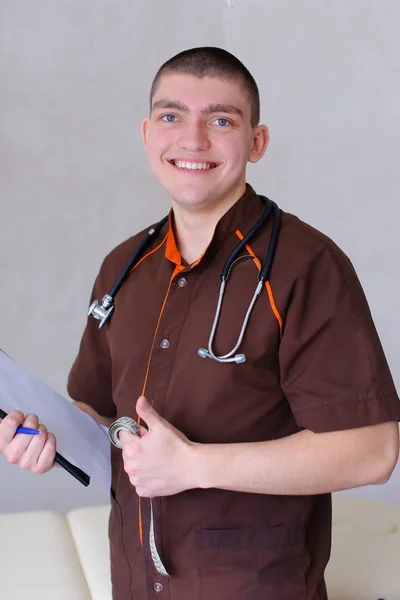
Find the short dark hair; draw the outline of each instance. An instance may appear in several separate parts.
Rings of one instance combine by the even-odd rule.
[[[241,80],[247,93],[251,109],[251,125],[254,127],[259,124],[260,116],[260,100],[258,87],[252,75],[239,59],[227,51],[223,49],[215,47],[197,47],[180,52],[171,58],[162,65],[157,72],[152,83],[150,94],[150,111],[152,106],[152,101],[162,75],[170,73],[180,73],[192,75],[200,78],[205,77],[215,77],[224,78],[228,80]]]

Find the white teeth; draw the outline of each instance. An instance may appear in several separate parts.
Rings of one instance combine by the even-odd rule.
[[[211,163],[191,163],[191,162],[175,160],[174,163],[178,168],[181,168],[191,170],[209,170],[211,167]]]

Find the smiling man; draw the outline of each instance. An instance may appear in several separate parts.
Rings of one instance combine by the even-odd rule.
[[[117,295],[111,320],[103,328],[90,316],[69,379],[69,392],[82,408],[104,423],[125,415],[141,422],[141,434],[120,433],[122,450],[113,447],[110,531],[113,600],[162,598],[172,600],[327,600],[324,572],[330,553],[331,491],[387,481],[397,461],[400,403],[360,284],[349,260],[330,239],[283,210],[272,272],[253,308],[239,349],[241,361],[222,362],[199,350],[207,347],[214,320],[221,273],[234,248],[264,215],[264,203],[246,182],[246,164],[262,159],[268,144],[268,129],[260,123],[258,86],[241,61],[219,48],[196,48],[178,54],[160,68],[152,85],[150,116],[143,121],[142,132],[150,166],[172,200],[170,216]],[[273,221],[270,216],[244,248],[231,269],[213,346],[216,357],[227,354],[235,345],[270,244]],[[52,468],[54,439],[45,431],[30,443],[14,438],[16,425],[36,426],[35,417],[15,413],[0,423],[0,451],[38,473]],[[113,250],[104,260],[94,286],[92,299],[104,297],[146,232],[140,232]]]
[[[220,218],[244,195],[246,188],[246,168],[248,162],[257,162],[265,152],[268,142],[268,131],[265,125],[259,125],[259,102],[257,86],[249,73],[237,74],[233,79],[229,69],[237,68],[236,62],[223,52],[215,50],[214,65],[210,57],[203,63],[196,58],[201,54],[186,54],[170,61],[160,69],[153,83],[151,93],[151,116],[143,122],[142,132],[150,166],[171,197],[180,254],[189,263],[195,261],[205,249]],[[228,61],[218,74],[218,53]],[[178,68],[186,60],[186,68]],[[246,83],[243,89],[239,82]]]

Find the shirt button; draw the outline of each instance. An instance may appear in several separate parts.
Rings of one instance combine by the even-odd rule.
[[[157,592],[161,592],[163,588],[162,584],[158,583],[156,583],[153,585],[153,589]]]
[[[178,286],[182,288],[184,288],[187,284],[187,279],[183,277],[181,278],[177,281]]]
[[[163,339],[162,341],[161,339],[160,346],[161,348],[166,349],[170,346],[170,343],[168,339]]]

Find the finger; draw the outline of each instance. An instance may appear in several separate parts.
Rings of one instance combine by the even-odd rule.
[[[39,419],[37,415],[33,414],[28,414],[25,419],[22,426],[34,429],[38,429],[39,423]]]
[[[38,430],[39,424],[39,419],[37,415],[33,414],[28,414],[24,420],[21,426],[32,429]],[[21,445],[25,444],[26,448],[29,445],[33,437],[38,437],[32,435],[19,433],[17,431],[13,442],[20,443]]]
[[[56,450],[56,439],[53,433],[48,433],[46,441],[44,446],[37,459],[36,464],[32,467],[32,471],[37,474],[41,474],[51,470],[54,465],[55,456]]]
[[[24,414],[20,411],[11,411],[0,423],[0,451],[2,452],[14,438],[17,427],[23,423],[25,418]]]
[[[17,410],[13,410],[5,417],[4,418],[0,418],[0,423],[4,422],[8,422],[12,421],[16,419],[19,421],[17,422],[22,422],[25,418],[24,413],[21,412],[23,411]]]
[[[24,415],[21,411],[17,410],[13,410],[5,417],[0,417],[0,425],[3,421],[7,423],[16,419],[20,422],[24,421],[25,416]]]
[[[118,437],[123,447],[127,447],[131,446],[136,447],[136,444],[140,442],[140,438],[139,435],[131,433],[131,432],[121,430],[118,434]]]
[[[15,433],[16,429],[14,427],[14,436],[5,448],[3,452],[7,459],[12,464],[17,464],[27,449],[34,438],[39,438],[41,435],[32,435]],[[29,427],[34,429],[38,429],[38,416],[29,413],[23,422],[23,426]]]
[[[48,438],[48,433],[47,429],[43,424],[39,424],[37,427],[40,433],[37,435],[31,436],[27,435],[24,437],[29,437],[30,441],[25,450],[20,456],[17,463],[20,467],[26,470],[31,470],[35,466]]]
[[[144,420],[150,429],[158,424],[163,423],[164,420],[151,405],[148,401],[144,396],[140,396],[137,401],[136,406],[136,410],[139,417]]]

